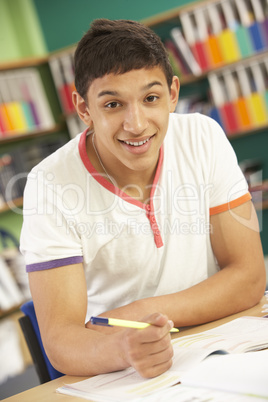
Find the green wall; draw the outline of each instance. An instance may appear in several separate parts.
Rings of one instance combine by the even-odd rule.
[[[250,159],[254,159],[262,161],[263,166],[263,170],[262,174],[264,179],[268,179],[268,153],[267,155],[268,147],[268,129],[248,135],[236,138],[230,141],[236,153],[239,162]],[[266,255],[268,255],[268,209],[257,212],[261,231],[261,236],[264,253]]]
[[[47,54],[47,50],[43,35],[36,10],[32,0],[0,0],[0,62],[16,60],[33,56],[42,56]]]
[[[81,37],[88,29],[91,22],[97,18],[124,19],[142,20],[151,16],[192,2],[189,0],[137,0],[133,1],[125,0],[116,0],[112,1],[106,0],[101,0],[97,1],[93,0],[33,0],[36,8],[44,34],[47,45],[49,51],[53,51],[70,45],[79,41]]]

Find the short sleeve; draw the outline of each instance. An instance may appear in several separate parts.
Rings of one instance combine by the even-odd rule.
[[[251,199],[251,195],[248,191],[248,184],[238,164],[237,158],[231,145],[224,132],[217,122],[209,118],[210,124],[211,147],[210,172],[210,176],[209,181],[211,185],[210,204],[210,215],[216,214],[238,206]]]
[[[65,208],[60,198],[55,190],[56,186],[51,184],[49,180],[49,175],[46,175],[45,171],[34,168],[28,176],[27,182],[24,193],[23,210],[23,223],[20,241],[20,249],[25,259],[27,272],[52,268],[83,262],[81,241],[75,229],[76,222],[69,209]]]

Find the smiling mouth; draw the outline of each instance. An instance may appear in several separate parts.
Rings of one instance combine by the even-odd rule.
[[[121,142],[125,144],[130,145],[136,147],[141,146],[148,142],[153,136],[150,137],[143,141],[130,141],[118,140]]]

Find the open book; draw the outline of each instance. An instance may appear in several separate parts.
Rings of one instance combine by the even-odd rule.
[[[234,392],[242,394],[251,394],[261,397],[268,398],[268,349],[254,353],[244,353],[268,348],[268,319],[255,317],[241,317],[210,330],[192,335],[183,336],[173,340],[174,356],[173,366],[168,371],[153,379],[144,379],[132,368],[117,372],[99,375],[76,383],[58,388],[57,392],[80,397],[93,401],[138,401],[142,396],[160,396],[160,391],[166,388],[166,395],[170,391],[170,387],[179,383],[183,384],[172,388],[173,394],[175,387],[180,393],[184,386],[203,387],[207,389],[216,389],[222,392]],[[219,369],[224,366],[226,371],[215,378],[216,372],[220,373]],[[161,401],[167,400],[164,396],[163,399],[154,399]],[[230,399],[230,394],[226,397]]]

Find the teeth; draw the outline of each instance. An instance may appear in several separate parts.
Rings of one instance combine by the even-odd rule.
[[[144,144],[149,141],[149,138],[144,141],[136,142],[124,141],[124,143],[126,143],[128,145],[136,146],[140,146]]]

